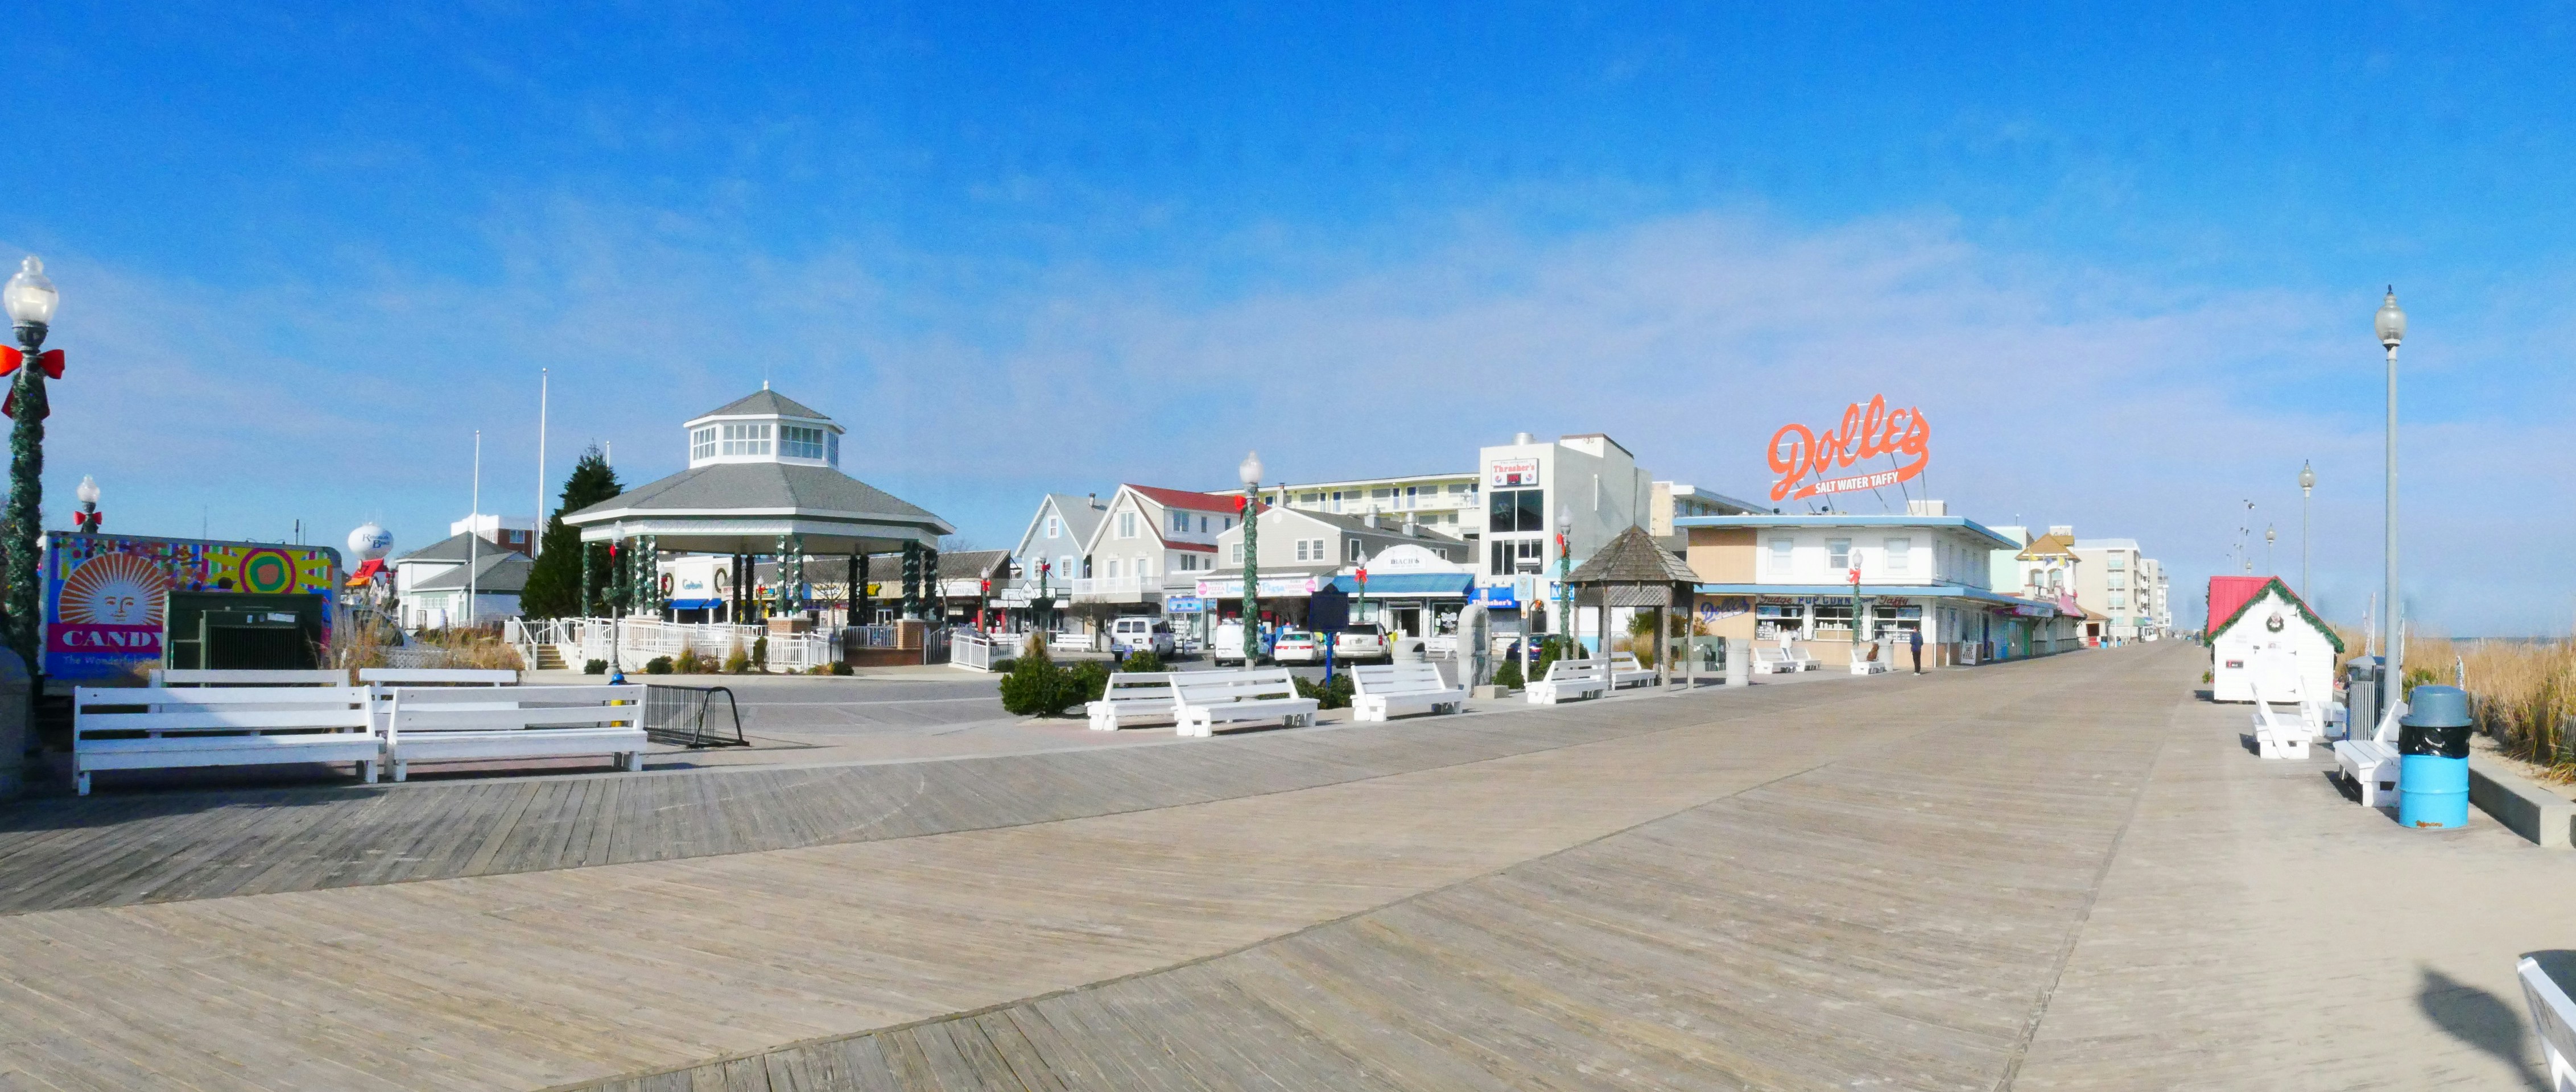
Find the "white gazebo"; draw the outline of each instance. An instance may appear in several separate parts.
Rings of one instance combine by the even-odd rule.
[[[844,558],[852,596],[863,594],[866,555],[897,552],[924,574],[935,572],[937,542],[955,530],[946,520],[840,471],[843,428],[825,415],[770,390],[764,389],[685,422],[688,468],[563,517],[581,530],[582,541],[619,544],[618,564],[633,592],[626,609],[638,613],[658,610],[660,597],[654,562],[664,552],[732,555],[730,618],[756,617],[754,559],[766,556],[781,561],[776,586],[767,598],[773,614],[802,614],[807,584],[804,567],[808,559]],[[917,599],[921,590],[907,585],[909,596]]]

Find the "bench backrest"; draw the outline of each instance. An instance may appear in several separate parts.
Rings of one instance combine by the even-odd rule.
[[[272,687],[288,686],[343,687],[349,685],[349,678],[345,670],[164,669],[155,667],[149,673],[151,687],[249,686]]]
[[[1614,652],[1611,657],[1611,665],[1615,671],[1634,671],[1643,669],[1638,657],[1634,652]]]
[[[1144,704],[1167,705],[1176,698],[1173,682],[1176,673],[1133,673],[1121,672],[1111,674],[1101,700],[1117,704]]]
[[[1357,694],[1382,696],[1444,692],[1454,689],[1443,680],[1436,666],[1428,663],[1414,663],[1380,666],[1362,666],[1351,670]]]
[[[1286,669],[1219,671],[1174,673],[1173,682],[1179,703],[1194,706],[1226,704],[1239,701],[1298,696],[1291,672]]]
[[[2572,999],[2537,958],[2526,956],[2517,962],[2517,975],[2524,991],[2535,1029],[2547,1052],[2561,1062],[2576,1063],[2576,999]]]
[[[508,700],[496,701],[492,688],[446,687],[394,687],[386,719],[388,734],[449,731],[490,731],[611,726],[640,727],[647,687],[640,684],[618,685],[514,687],[502,692]]]
[[[406,686],[450,685],[455,686],[510,686],[519,683],[519,672],[508,669],[416,669],[375,667],[359,669],[360,683]]]
[[[1565,682],[1587,680],[1607,680],[1609,668],[1607,661],[1596,659],[1560,659],[1553,662],[1543,680],[1550,682]]]
[[[74,731],[76,740],[111,733],[139,732],[157,736],[169,733],[329,732],[368,731],[372,728],[366,687],[333,687],[296,686],[270,687],[105,688],[77,687],[74,693]]]
[[[2383,715],[2371,738],[2375,742],[2393,746],[2399,742],[2401,733],[2400,720],[2407,710],[2407,703],[2402,700],[2391,703]]]

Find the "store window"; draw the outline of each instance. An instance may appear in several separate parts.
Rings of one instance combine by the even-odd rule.
[[[1489,533],[1542,532],[1547,530],[1544,489],[1495,490],[1489,497]]]
[[[1852,603],[1846,602],[1820,602],[1814,605],[1814,632],[1818,639],[1829,639],[1828,634],[1837,639],[1848,639],[1855,614]]]

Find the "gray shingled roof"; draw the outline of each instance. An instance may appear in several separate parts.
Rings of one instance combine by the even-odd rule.
[[[594,513],[630,511],[642,514],[737,509],[799,509],[804,511],[877,515],[946,526],[936,515],[829,467],[789,463],[755,462],[712,464],[684,471],[633,489],[567,516],[569,522]]]
[[[1649,584],[1696,583],[1699,579],[1684,561],[1658,546],[1644,529],[1631,526],[1569,574],[1566,582],[1570,584]]]
[[[1099,507],[1092,507],[1092,495],[1049,494],[1059,516],[1063,519],[1068,537],[1078,545],[1087,542],[1092,534],[1105,518],[1107,506],[1105,502]]]
[[[469,533],[460,533],[441,541],[392,558],[395,563],[409,561],[441,561],[462,564],[469,560]],[[475,556],[489,557],[497,553],[516,552],[485,539],[474,551]]]
[[[512,551],[497,550],[484,553],[478,561],[473,587],[478,594],[518,593],[522,590],[534,562],[526,556]],[[468,586],[465,566],[460,564],[455,568],[424,579],[413,586],[413,592],[430,591],[463,590]]]
[[[832,420],[827,416],[765,388],[759,391],[701,415],[699,417],[766,414],[772,413],[805,418]]]

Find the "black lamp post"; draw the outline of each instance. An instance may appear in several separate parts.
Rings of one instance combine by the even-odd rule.
[[[49,373],[60,375],[61,352],[41,353],[60,296],[37,257],[27,256],[0,294],[19,346],[9,362],[16,374],[5,407],[14,420],[11,438],[11,483],[7,513],[10,531],[6,544],[8,641],[32,670],[37,663],[41,635],[40,550],[43,421],[48,411],[43,379]]]

